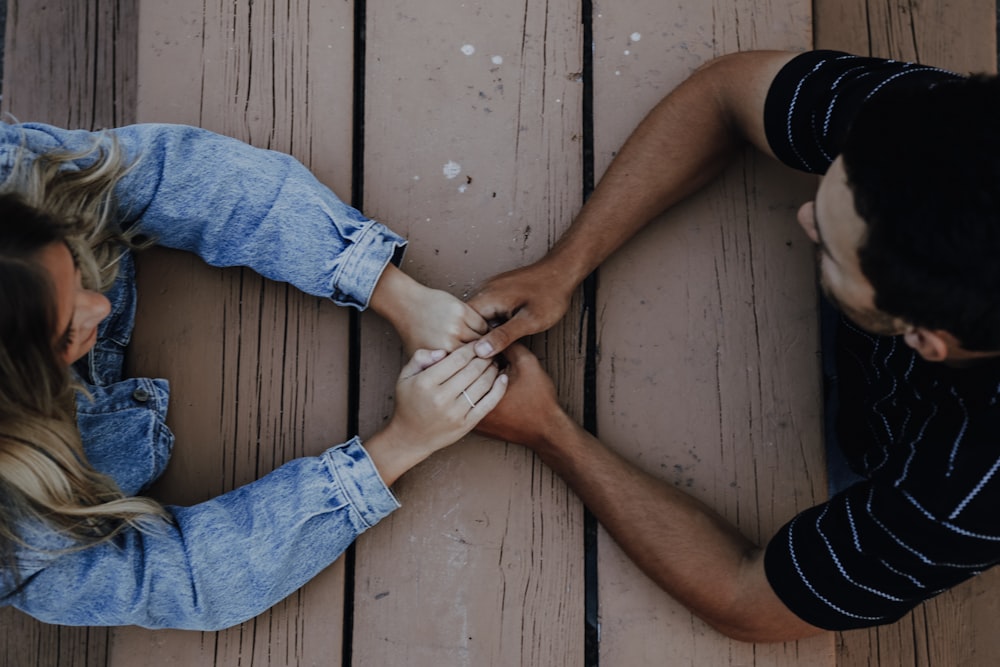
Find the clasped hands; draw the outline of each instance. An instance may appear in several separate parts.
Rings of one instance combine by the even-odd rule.
[[[378,435],[380,443],[390,441],[404,471],[433,452],[463,437],[474,428],[484,435],[533,447],[541,446],[546,427],[562,415],[553,384],[534,355],[516,340],[547,329],[563,318],[575,287],[554,287],[549,270],[540,262],[490,278],[466,304],[446,292],[422,286],[394,267],[387,268],[373,295],[370,306],[395,326],[412,358],[402,370],[397,383],[396,410],[389,425]],[[398,475],[382,471],[384,477],[395,479]]]

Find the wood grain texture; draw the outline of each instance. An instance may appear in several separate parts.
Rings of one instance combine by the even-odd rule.
[[[844,50],[852,53],[920,62],[949,68],[959,72],[995,72],[997,62],[996,39],[996,3],[988,0],[815,0],[815,48]]]
[[[816,48],[838,49],[863,54],[917,61],[962,72],[996,72],[996,3],[983,0],[926,0],[919,2],[865,2],[858,0],[816,0]],[[963,665],[980,666],[994,665],[1000,652],[1000,640],[993,628],[1000,597],[1000,573],[995,569],[926,603],[895,624],[878,628],[841,633],[837,642],[837,664],[841,667],[877,666],[882,667]]]
[[[581,21],[579,3],[565,0],[520,3],[458,2],[422,3],[399,0],[366,5],[365,211],[411,239],[402,268],[423,282],[462,297],[490,275],[539,258],[566,226],[581,202]],[[404,507],[358,542],[353,663],[357,665],[536,665],[583,664],[582,512],[578,501],[548,469],[520,447],[471,437],[435,456],[403,478],[396,489]],[[392,412],[393,381],[402,360],[399,344],[384,322],[367,314],[363,318],[361,421],[365,434],[382,426]],[[579,414],[582,363],[575,316],[535,343],[572,411]]]
[[[8,6],[4,72],[3,110],[22,121],[39,121],[72,128],[96,129],[134,122],[135,115],[137,34],[135,29],[138,0],[8,0]]]
[[[654,223],[615,254],[600,270],[598,301],[598,431],[602,440],[644,469],[694,495],[722,513],[752,539],[762,542],[797,512],[825,497],[825,477],[820,430],[818,336],[812,251],[795,222],[795,209],[812,195],[814,182],[754,153],[731,167],[717,183]],[[704,61],[722,53],[755,48],[803,49],[810,45],[810,3],[797,1],[678,4],[635,0],[624,3],[598,3],[595,9],[595,141],[599,174],[644,113]],[[601,664],[613,667],[642,664],[699,665],[830,665],[833,660],[832,636],[782,645],[751,645],[728,641],[693,616],[643,576],[603,531],[600,549]]]
[[[109,631],[104,628],[74,628],[43,624],[11,608],[0,609],[0,626],[4,635],[0,643],[0,664],[4,667],[104,667],[107,661],[109,639]]]
[[[136,373],[171,378],[172,398],[169,421],[177,437],[173,461],[154,493],[168,502],[194,503],[256,479],[293,457],[316,454],[348,437],[348,313],[285,285],[265,281],[248,269],[215,270],[187,254],[152,250],[138,261],[140,308],[133,345],[132,367]],[[288,0],[237,2],[188,1],[171,3],[143,3],[140,24],[138,119],[192,124],[296,156],[343,197],[349,197],[351,165],[352,5]],[[156,632],[124,628],[114,631],[111,665],[307,665],[340,662],[344,572],[340,562],[263,615],[234,628],[218,633]]]

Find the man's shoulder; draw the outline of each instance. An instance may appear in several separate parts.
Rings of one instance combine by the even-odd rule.
[[[932,66],[916,63],[856,55],[838,51],[818,50],[805,52],[790,60],[773,79],[765,107],[765,120],[768,142],[776,156],[788,166],[813,173],[824,173],[840,150],[850,126],[861,107],[881,91],[910,86],[928,87],[944,80],[958,78],[957,74]]]

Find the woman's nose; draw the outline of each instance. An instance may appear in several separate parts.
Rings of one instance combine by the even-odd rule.
[[[79,326],[82,328],[88,328],[95,327],[109,315],[111,307],[107,298],[101,293],[89,290],[81,290],[78,294],[77,307],[77,315],[79,318]]]

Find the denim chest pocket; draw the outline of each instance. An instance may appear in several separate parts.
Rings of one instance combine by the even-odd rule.
[[[80,430],[85,454],[95,469],[113,478],[125,495],[135,495],[155,481],[164,471],[173,448],[174,437],[165,423],[168,386],[165,380],[134,379],[116,383],[107,387],[88,387],[93,400],[81,395],[78,399],[77,423]]]

